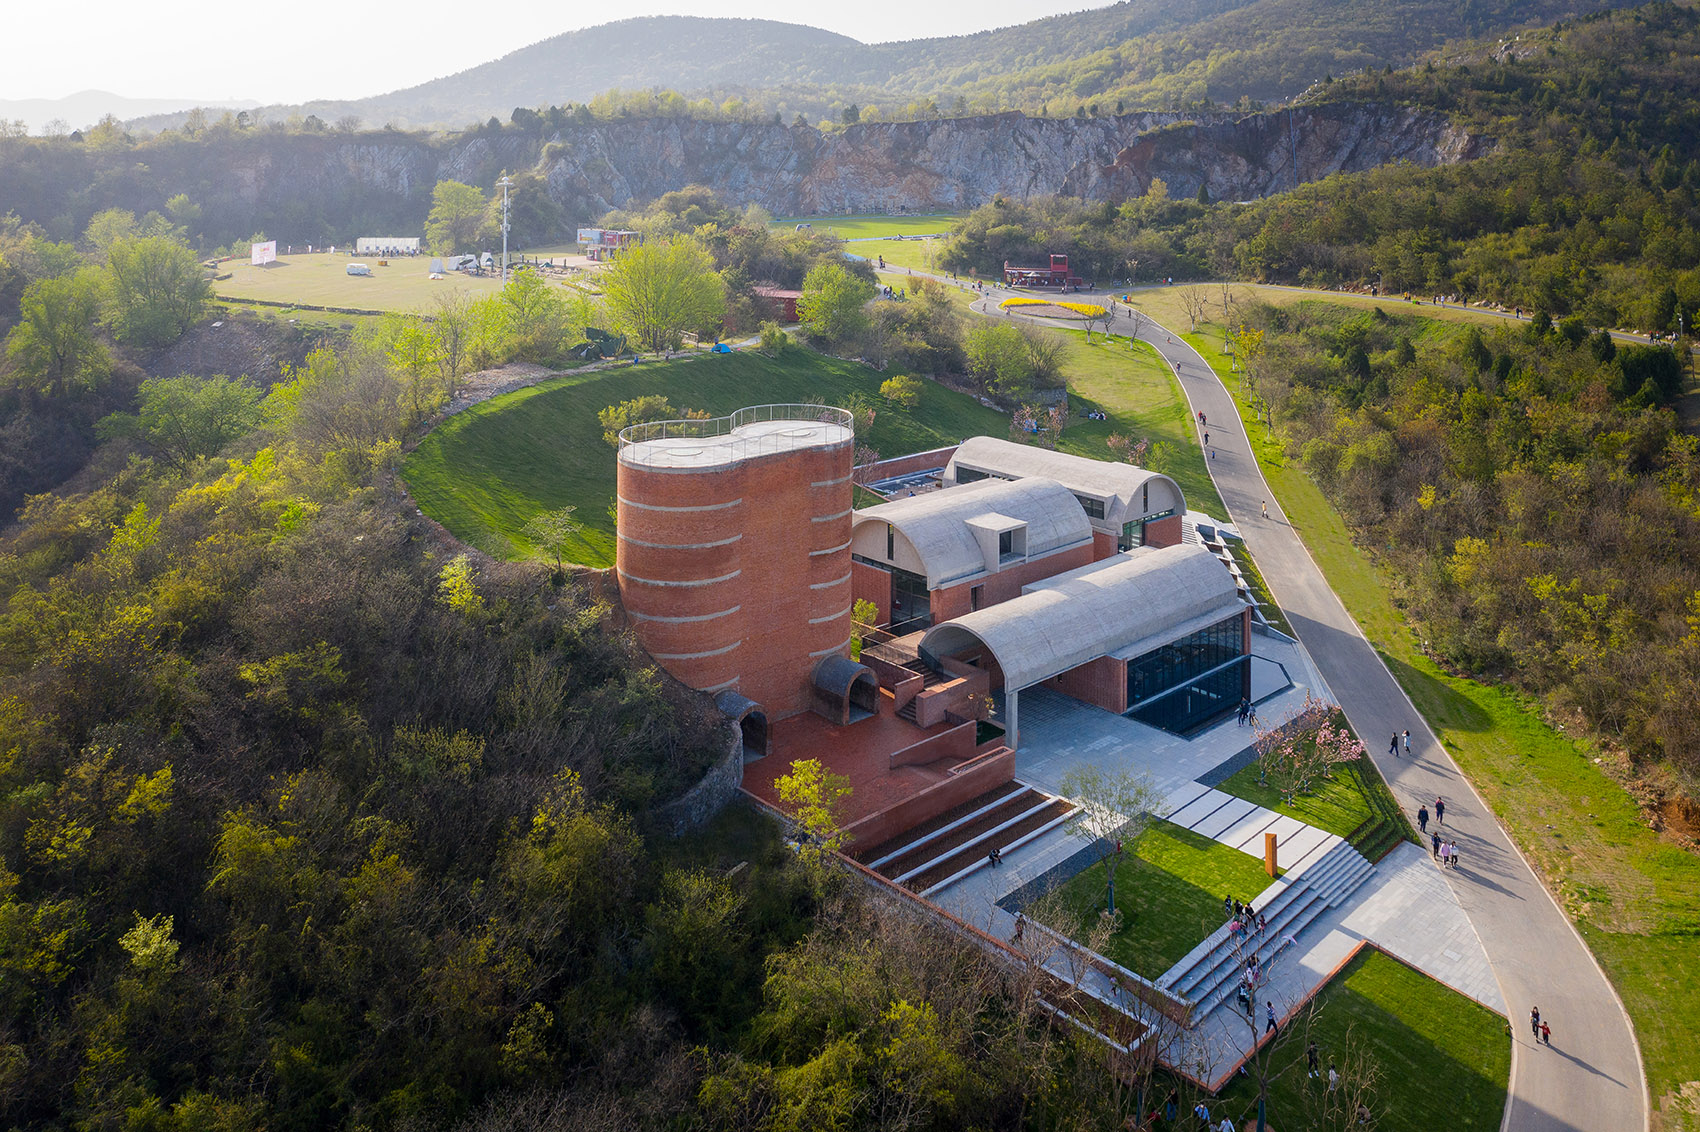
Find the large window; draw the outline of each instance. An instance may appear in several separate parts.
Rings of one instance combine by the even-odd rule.
[[[926,629],[932,626],[927,578],[893,566],[891,570],[892,592],[890,630],[894,635],[901,635]]]
[[[1138,657],[1129,663],[1127,673],[1129,715],[1143,722],[1177,732],[1188,732],[1237,706],[1242,694],[1243,673],[1249,661],[1242,654],[1243,637],[1242,618],[1238,613],[1190,635]]]
[[[1094,499],[1076,494],[1075,498],[1079,501],[1088,518],[1103,520],[1106,514],[1104,501]]]
[[[960,485],[991,478],[987,472],[958,465],[955,472],[955,482]]]

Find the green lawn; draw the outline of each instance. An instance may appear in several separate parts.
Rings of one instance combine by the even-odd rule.
[[[811,224],[816,230],[829,231],[849,242],[846,251],[877,261],[876,257],[883,256],[888,265],[907,268],[932,268],[929,258],[943,253],[943,238],[929,240],[897,237],[936,236],[951,231],[962,218],[958,214],[932,214],[921,216],[802,217],[773,221],[773,228],[790,229],[801,222]]]
[[[1304,1053],[1307,1039],[1316,1042],[1324,1076],[1331,1057],[1346,1063],[1348,1042],[1378,1073],[1371,1106],[1378,1132],[1493,1132],[1500,1127],[1507,1089],[1511,1048],[1506,1019],[1376,950],[1365,948],[1318,994],[1307,1032],[1296,1025],[1272,1054],[1268,1118],[1271,1129],[1312,1128],[1311,1114],[1327,1085],[1307,1078]],[[1237,1076],[1211,1105],[1214,1118],[1231,1117],[1236,1127],[1255,1119],[1258,1090],[1255,1075]]]
[[[1348,839],[1363,850],[1388,849],[1399,840],[1414,840],[1414,832],[1373,764],[1367,760],[1337,766],[1332,777],[1321,782],[1311,793],[1298,796],[1289,804],[1273,786],[1259,784],[1260,771],[1256,764],[1246,767],[1215,788]],[[1364,829],[1373,819],[1382,819],[1378,828]]]
[[[1165,821],[1155,821],[1127,849],[1116,872],[1117,909],[1122,914],[1122,926],[1101,949],[1103,955],[1151,980],[1162,975],[1224,922],[1223,901],[1228,895],[1249,902],[1272,883],[1260,859]],[[1068,881],[1029,912],[1073,938],[1084,938],[1106,904],[1106,869],[1094,864]]]
[[[230,273],[231,278],[212,283],[214,293],[222,298],[259,300],[382,311],[418,312],[427,310],[437,295],[456,290],[480,297],[500,291],[500,277],[474,277],[455,272],[440,280],[429,280],[430,256],[392,258],[388,267],[378,267],[378,256],[351,257],[317,253],[281,256],[275,263],[259,268],[238,260],[219,265],[219,274]],[[368,277],[348,276],[345,269],[350,262],[368,263],[373,273]]]
[[[1675,1093],[1684,1083],[1700,1081],[1700,1055],[1692,1039],[1700,1026],[1700,859],[1649,829],[1634,799],[1601,769],[1594,746],[1563,735],[1544,723],[1539,706],[1510,690],[1447,674],[1425,655],[1390,595],[1398,583],[1353,543],[1340,515],[1241,403],[1241,411],[1272,490],[1332,586],[1432,728],[1575,920],[1630,1011],[1642,1050],[1655,1110],[1664,1110],[1668,1128],[1700,1128],[1692,1098],[1686,1124],[1675,1112]],[[1188,338],[1221,373],[1221,331],[1213,325]],[[1231,390],[1238,392],[1236,378],[1223,374]]]
[[[975,434],[1005,435],[1008,419],[967,396],[924,381],[919,407],[911,411],[896,409],[877,397],[886,374],[793,347],[776,360],[753,351],[561,376],[477,405],[442,422],[403,463],[402,473],[421,508],[463,541],[501,558],[524,559],[534,552],[520,530],[536,512],[573,504],[585,528],[572,560],[588,566],[608,566],[614,559],[614,523],[611,514],[615,473],[615,452],[603,440],[597,412],[611,404],[646,394],[664,394],[678,408],[699,408],[720,416],[747,405],[800,402],[816,396],[837,404],[854,392],[876,400],[879,407],[867,441],[886,458],[943,446]]]

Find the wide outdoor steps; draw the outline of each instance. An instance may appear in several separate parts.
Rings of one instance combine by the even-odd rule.
[[[979,796],[880,845],[854,851],[854,856],[874,871],[919,893],[990,864],[989,855],[994,847],[1005,853],[1067,820],[1075,811],[1073,804],[1014,781]]]
[[[1226,923],[1156,981],[1158,985],[1194,1003],[1194,1023],[1232,998],[1253,954],[1265,970],[1288,943],[1328,909],[1341,903],[1375,871],[1375,866],[1344,841],[1335,837],[1326,849],[1283,878],[1253,901],[1254,913],[1264,915],[1268,928],[1250,935],[1230,932]]]

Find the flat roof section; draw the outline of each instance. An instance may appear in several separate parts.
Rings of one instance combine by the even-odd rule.
[[[619,461],[631,466],[657,470],[697,470],[730,466],[750,459],[816,447],[831,447],[851,442],[855,438],[851,416],[846,410],[816,405],[767,405],[741,409],[729,416],[702,420],[661,421],[631,426],[620,433]]]

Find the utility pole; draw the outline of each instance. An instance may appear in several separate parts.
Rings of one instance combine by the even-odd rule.
[[[509,222],[509,190],[513,185],[511,178],[504,174],[496,186],[502,190],[502,222],[501,227],[503,244],[502,265],[502,282],[505,287],[508,280],[508,244]]]

